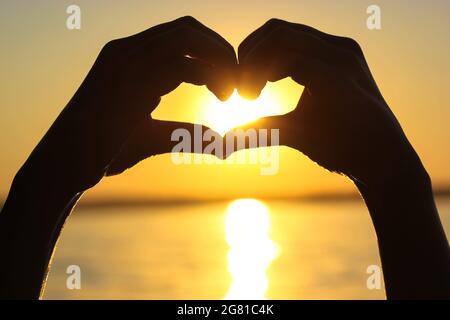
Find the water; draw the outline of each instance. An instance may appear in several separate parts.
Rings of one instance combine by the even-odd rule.
[[[238,298],[301,299],[385,299],[384,290],[368,290],[366,283],[368,276],[366,272],[368,265],[380,265],[374,231],[365,207],[361,201],[315,202],[292,202],[250,201],[246,200],[232,203],[210,203],[189,205],[124,208],[78,208],[70,218],[64,230],[55,254],[44,297],[50,299],[211,299]],[[81,290],[68,290],[66,284],[66,270],[69,265],[78,265],[81,269]],[[438,204],[446,232],[450,234],[450,199],[439,199]]]

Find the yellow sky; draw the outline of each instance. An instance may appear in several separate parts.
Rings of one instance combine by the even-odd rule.
[[[380,88],[424,162],[436,184],[450,183],[450,151],[448,147],[450,110],[447,106],[450,96],[448,88],[450,71],[448,34],[450,30],[450,3],[446,1],[375,1],[382,8],[382,30],[372,32],[366,28],[366,8],[372,1],[349,0],[345,1],[167,1],[75,1],[82,9],[82,30],[70,31],[65,28],[66,8],[72,1],[35,1],[23,2],[8,0],[0,3],[0,34],[2,46],[0,53],[0,130],[1,136],[0,197],[5,195],[15,173],[78,87],[104,43],[111,39],[130,35],[156,24],[189,14],[195,17],[222,35],[236,47],[245,36],[270,18],[275,17],[308,24],[327,32],[353,37],[359,41]],[[120,176],[106,179],[89,194],[90,198],[113,196],[183,197],[284,196],[320,192],[348,191],[353,186],[344,178],[325,171],[294,150],[280,148],[280,173],[273,176],[260,176],[260,165],[174,165],[168,155],[151,158]],[[217,105],[204,103],[211,98],[206,88],[183,85],[165,98],[153,115],[163,119],[201,121],[207,125]],[[301,88],[288,79],[267,88],[280,100],[273,109],[284,112],[294,107]]]

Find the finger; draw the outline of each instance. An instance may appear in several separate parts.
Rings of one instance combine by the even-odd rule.
[[[128,40],[128,42],[139,45],[146,41],[153,39],[154,37],[184,25],[189,25],[195,28],[209,36],[212,40],[216,41],[227,49],[231,55],[235,55],[234,49],[230,43],[226,41],[223,37],[211,29],[207,27],[197,20],[191,16],[183,16],[172,21],[160,24],[152,27],[146,30],[122,39],[124,40]]]
[[[266,82],[263,78],[264,77],[256,76],[251,72],[255,71],[250,68],[246,67],[245,62],[249,52],[260,42],[264,39],[276,28],[280,26],[283,21],[278,19],[270,19],[263,25],[252,33],[245,39],[241,43],[238,48],[239,73],[238,88],[240,94],[250,99],[254,99],[258,97],[260,93],[260,89],[264,87]]]
[[[288,25],[294,28],[303,32],[309,33],[327,42],[332,45],[336,48],[337,55],[333,57],[335,61],[340,60],[341,64],[345,65],[355,71],[358,67],[362,67],[366,73],[366,75],[361,77],[360,81],[366,82],[367,80],[366,76],[371,74],[362,49],[358,42],[351,38],[329,34],[309,26],[297,23],[287,22]]]
[[[270,81],[276,81],[290,76],[293,80],[306,88],[310,94],[323,92],[335,88],[336,82],[341,80],[346,76],[341,73],[339,69],[327,64],[321,60],[313,58],[309,58],[302,55],[291,55],[283,59],[273,59],[264,72],[264,77]]]
[[[130,97],[136,104],[137,100],[145,109],[149,104],[150,99],[157,97],[161,97],[176,89],[182,82],[198,85],[207,85],[208,87],[215,83],[217,75],[216,70],[209,64],[197,59],[182,56],[166,58],[158,66],[150,67],[152,70],[145,69],[145,65],[149,62],[144,57],[134,59],[130,67],[139,70],[138,72],[131,72],[131,77],[125,85],[133,87],[140,87],[141,94]],[[156,104],[152,104],[152,111]],[[154,75],[159,75],[156,79]]]
[[[238,48],[238,61],[244,60],[249,50],[254,47],[255,43],[257,43],[263,38],[265,34],[267,34],[269,30],[273,30],[283,21],[278,19],[272,18],[265,23],[259,28],[254,31],[242,41]]]
[[[112,40],[105,45],[105,48],[112,47],[116,50],[133,50],[141,47],[159,35],[171,30],[175,29],[181,25],[186,24],[190,21],[192,17],[182,17],[171,21],[167,22],[154,26],[143,31],[130,36]]]
[[[232,93],[235,86],[237,59],[234,51],[230,51],[230,46],[224,39],[211,36],[211,34],[198,27],[196,28],[188,24],[185,24],[157,36],[140,48],[137,54],[140,61],[148,62],[150,66],[154,66],[154,61],[166,60],[183,56],[188,56],[205,62],[209,64],[214,68],[213,81],[208,87],[220,100],[226,100]],[[150,55],[152,61],[147,60]]]
[[[337,43],[357,44],[354,46],[359,47],[357,43],[350,39],[329,35],[307,26],[293,24],[279,20],[273,19],[260,29],[255,37],[245,41],[239,48],[239,58],[241,78],[239,84],[240,93],[248,97],[254,98],[259,95],[267,80],[274,81],[267,76],[272,72],[271,68],[280,64],[286,65],[285,61],[292,61],[298,54],[308,58],[320,59],[336,68],[340,68],[348,73],[353,73],[357,74],[361,66],[361,62],[357,55],[349,51],[338,46]]]
[[[323,40],[341,49],[345,49],[358,54],[363,57],[362,49],[356,41],[347,37],[338,36],[326,33],[314,28],[306,25],[285,21],[273,18],[269,20],[262,26],[249,35],[239,46],[238,51],[238,55],[239,61],[243,60],[250,50],[265,37],[268,33],[281,26],[287,26],[293,29],[307,33]]]
[[[234,128],[226,133],[223,139],[224,143],[224,150],[225,158],[229,157],[234,152],[245,149],[252,149],[262,147],[288,145],[291,128],[289,124],[289,118],[283,115],[281,116],[273,116],[265,117],[238,127]]]
[[[309,26],[295,23],[287,22],[288,25],[296,29],[306,33],[309,33],[333,45],[336,49],[339,54],[339,59],[349,60],[348,63],[352,64],[356,58],[360,58],[356,60],[358,60],[367,71],[369,71],[369,68],[365,59],[364,54],[361,47],[358,42],[351,38],[329,34],[321,31]]]
[[[207,35],[213,40],[214,40],[224,47],[228,50],[231,57],[236,61],[236,53],[232,45],[224,38],[219,34],[206,26],[194,18],[190,16],[187,16],[182,18],[183,21]]]
[[[237,61],[236,54],[232,46],[222,37],[212,30],[208,28],[192,17],[186,16],[167,23],[156,26],[137,34],[129,37],[112,41],[105,46],[110,52],[119,52],[128,51],[127,55],[127,59],[134,68],[149,76],[155,73],[155,59],[161,65],[164,59],[167,64],[172,64],[174,60],[187,56],[195,58],[209,64],[214,68],[211,72],[210,83],[207,84],[209,89],[221,100],[226,100],[232,93],[236,85],[236,75]],[[165,76],[163,80],[169,79]]]
[[[231,44],[227,42],[224,38],[214,31],[207,27],[191,16],[184,16],[171,21],[167,22],[154,26],[143,31],[127,37],[122,38],[116,40],[123,40],[119,42],[126,44],[130,48],[134,46],[138,46],[152,39],[157,36],[162,34],[168,31],[173,30],[181,26],[185,25],[189,25],[203,32],[211,37],[211,39],[216,41],[225,47],[229,51],[231,55],[235,55],[235,51]]]
[[[153,84],[152,91],[156,93],[157,95],[162,96],[172,91],[183,82],[198,85],[206,85],[211,91],[211,88],[216,88],[216,83],[220,77],[220,72],[209,64],[201,60],[193,58],[180,56],[182,57],[175,57],[169,58],[162,62],[158,69],[157,73],[161,75],[156,83]],[[143,76],[148,77],[149,75],[145,73]],[[140,81],[147,81],[144,79]]]
[[[317,146],[311,146],[311,141],[315,141],[311,136],[311,124],[305,124],[299,127],[295,115],[295,110],[283,115],[272,116],[261,118],[255,121],[231,130],[224,135],[224,145],[225,159],[234,152],[245,149],[252,149],[262,147],[285,146],[293,148],[300,151],[317,149]],[[245,139],[251,136],[252,130],[257,137],[257,143]],[[233,148],[228,147],[234,139]]]
[[[326,61],[328,55],[333,54],[332,50],[328,44],[321,40],[285,26],[281,26],[270,33],[252,49],[241,63],[241,74],[238,88],[240,93],[248,97],[258,97],[267,80],[274,81],[287,76],[292,76],[295,71],[294,67],[296,62],[302,57],[303,62],[307,65],[305,68],[311,69],[307,64],[317,65],[320,60]],[[310,80],[307,74],[305,80]],[[319,75],[315,71],[313,75]],[[327,73],[321,76],[326,77]]]
[[[204,154],[209,144],[217,138],[222,146],[222,137],[216,132],[204,126],[187,123],[155,120],[146,120],[141,123],[123,146],[120,152],[109,165],[106,175],[115,175],[121,173],[141,161],[147,158],[155,155],[173,152],[193,153]],[[208,153],[222,158],[223,154],[218,150],[217,154],[213,153]],[[209,136],[209,140],[202,137]]]

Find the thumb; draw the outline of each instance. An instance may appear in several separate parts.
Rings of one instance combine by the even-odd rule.
[[[122,147],[120,151],[108,166],[106,174],[108,176],[120,174],[127,169],[132,167],[146,158],[160,154],[175,152],[204,153],[202,152],[211,141],[204,141],[203,136],[207,131],[210,138],[219,139],[223,139],[218,133],[202,125],[180,122],[155,120],[150,119],[142,122],[130,136]],[[181,151],[176,148],[181,142],[185,147]]]
[[[285,115],[270,116],[261,118],[255,121],[242,126],[237,127],[227,132],[224,138],[224,149],[225,159],[233,153],[240,150],[257,148],[262,147],[280,146],[283,145],[293,147],[292,143],[295,137],[294,128],[291,124],[289,113]]]

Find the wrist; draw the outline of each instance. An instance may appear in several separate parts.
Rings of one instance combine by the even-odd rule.
[[[434,205],[434,200],[431,179],[417,156],[417,160],[412,160],[388,170],[374,178],[361,181],[354,180],[355,184],[360,192],[368,208],[377,233],[389,230],[396,234],[402,230],[409,222],[431,219],[435,219],[437,217],[429,217],[430,210],[417,210],[423,207],[427,208]]]
[[[394,147],[387,148],[387,151],[379,153],[370,159],[364,162],[372,165],[354,170],[356,174],[351,178],[355,183],[362,193],[368,192],[387,196],[391,194],[403,190],[412,192],[416,189],[431,188],[431,180],[418,155],[408,141],[406,141]]]
[[[14,178],[6,203],[16,207],[21,207],[23,210],[13,210],[27,217],[20,217],[21,220],[26,219],[32,219],[41,227],[52,226],[58,221],[64,213],[64,209],[76,198],[82,194],[76,188],[56,175],[36,165],[32,165],[28,162],[19,170]]]
[[[71,199],[78,193],[81,191],[62,174],[58,168],[51,169],[46,165],[42,165],[42,161],[31,161],[31,156],[24,165],[19,170],[16,174],[12,183],[11,190],[23,194],[26,198],[30,200],[46,198],[59,199]]]
[[[22,175],[24,171],[19,171],[14,180],[6,201],[0,215],[0,248],[5,259],[0,268],[0,282],[2,286],[0,290],[0,297],[11,299],[12,298],[38,298],[42,288],[42,284],[47,273],[47,267],[52,255],[53,249],[65,220],[80,194],[73,196],[55,188],[48,188],[32,179],[25,179],[26,175]]]

